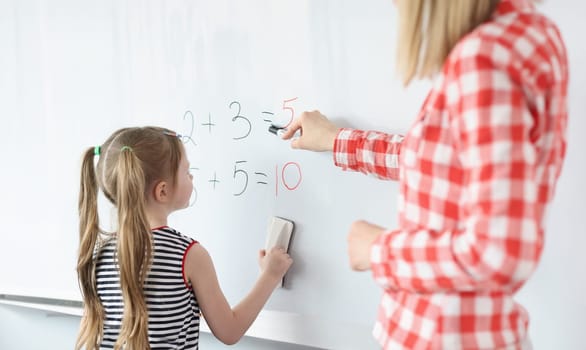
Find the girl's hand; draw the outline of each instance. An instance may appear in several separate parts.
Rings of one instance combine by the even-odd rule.
[[[287,127],[287,131],[282,135],[282,139],[286,140],[291,139],[297,130],[300,130],[300,136],[291,141],[292,148],[316,151],[332,151],[334,146],[335,139],[340,129],[317,110],[311,112],[304,112],[298,117]]]
[[[352,223],[347,239],[348,243],[348,252],[351,268],[356,271],[364,271],[370,269],[370,250],[373,243],[385,230],[384,228],[361,220]]]
[[[271,277],[276,280],[281,280],[291,265],[293,261],[291,257],[286,252],[284,248],[275,247],[268,251],[268,252],[263,249],[259,253],[259,264],[261,269],[261,273],[265,274]]]

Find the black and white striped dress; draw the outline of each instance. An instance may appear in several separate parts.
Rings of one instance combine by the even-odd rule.
[[[154,253],[151,268],[145,283],[145,294],[149,317],[149,327],[148,332],[151,349],[198,349],[199,325],[200,310],[190,285],[183,277],[183,265],[185,255],[190,247],[198,242],[169,227],[162,227],[153,230]],[[96,271],[97,287],[99,297],[104,308],[105,314],[103,337],[100,349],[112,349],[118,336],[123,312],[122,294],[120,289],[119,274],[117,264],[114,259],[114,254],[116,247],[116,239],[112,238],[98,251]]]

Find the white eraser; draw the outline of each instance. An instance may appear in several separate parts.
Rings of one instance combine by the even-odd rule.
[[[290,239],[291,239],[292,233],[294,227],[294,223],[292,221],[278,217],[271,217],[269,221],[267,235],[264,249],[268,251],[274,247],[280,247],[288,251]],[[283,286],[283,280],[280,285]]]
[[[265,244],[265,248],[267,251],[275,247],[280,247],[288,251],[289,243],[293,229],[294,225],[292,221],[278,217],[271,217],[269,221],[268,228],[267,236]]]

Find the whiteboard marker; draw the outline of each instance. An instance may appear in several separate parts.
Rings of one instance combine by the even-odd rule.
[[[283,127],[275,126],[276,125],[271,125],[268,130],[272,133],[280,137],[287,131],[287,128]],[[299,129],[294,133],[293,138],[298,138],[300,135]]]

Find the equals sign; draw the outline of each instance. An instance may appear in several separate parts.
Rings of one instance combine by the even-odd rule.
[[[266,111],[263,111],[262,114],[264,115],[268,115],[273,116],[274,114],[274,113]],[[267,122],[272,123],[272,119],[266,119],[263,115],[263,121]]]
[[[265,179],[269,177],[264,173],[260,172],[255,172],[255,174],[260,176],[264,176]],[[264,181],[259,181],[261,180],[257,181],[257,184],[265,184],[265,185],[267,184],[266,180]]]

